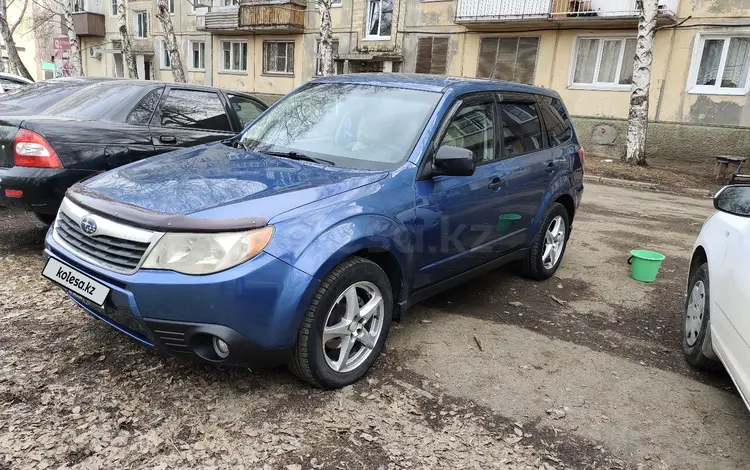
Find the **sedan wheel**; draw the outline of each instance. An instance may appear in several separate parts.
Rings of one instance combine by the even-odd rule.
[[[702,280],[698,280],[693,287],[687,302],[685,318],[685,340],[688,346],[694,346],[697,341],[702,329],[705,304],[705,286]]]
[[[711,337],[710,290],[708,263],[703,263],[695,269],[691,269],[692,274],[689,281],[684,313],[683,350],[687,361],[693,366],[704,369],[721,369],[721,363],[716,360],[716,356],[713,350]]]

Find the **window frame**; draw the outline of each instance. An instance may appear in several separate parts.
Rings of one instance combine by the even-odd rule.
[[[170,15],[175,15],[175,9],[176,9],[175,5],[176,1],[174,0],[167,0],[168,4],[168,7]]]
[[[161,45],[160,49],[159,62],[159,66],[160,70],[171,70],[171,57],[167,48],[167,41],[164,39],[162,39],[159,41]]]
[[[365,33],[362,40],[391,40],[393,33],[393,21],[391,24],[391,30],[390,34],[386,36],[380,35],[382,27],[382,4],[384,0],[367,0],[365,3],[366,12],[365,10]],[[378,28],[378,35],[372,35],[369,33],[370,17],[370,12],[371,10],[369,6],[374,2],[378,2],[379,4],[378,13],[379,17]],[[393,12],[392,13],[392,20],[393,18]],[[395,1],[394,6],[395,8]]]
[[[119,0],[110,0],[110,18],[117,18],[118,14]],[[112,6],[115,6],[114,10],[112,10]]]
[[[625,47],[627,39],[635,39],[637,42],[637,36],[633,36],[630,32],[620,34],[594,35],[584,35],[576,36],[571,58],[570,63],[568,85],[567,89],[578,90],[619,91],[630,91],[633,84],[619,84],[620,77],[624,60]],[[575,78],[576,66],[580,44],[582,40],[600,40],[594,72],[594,83],[575,83]],[[618,41],[621,43],[616,70],[615,82],[598,82],[604,44],[607,41]]]
[[[296,52],[296,41],[291,39],[281,39],[277,40],[264,40],[262,44],[262,75],[285,76],[294,77],[294,68],[296,64],[296,61],[294,56]],[[271,71],[268,69],[267,56],[267,48],[271,44],[276,45],[280,43],[286,44],[285,63],[287,70],[289,65],[289,45],[292,44],[292,71]]]
[[[745,86],[736,88],[720,87],[725,70],[726,62],[730,45],[733,38],[750,38],[750,33],[738,33],[736,34],[713,34],[697,33],[691,59],[686,89],[689,94],[708,94],[713,95],[746,96],[750,91],[750,71],[747,76]],[[724,43],[717,73],[716,85],[698,85],[697,80],[706,40],[724,40]]]
[[[147,39],[149,30],[148,19],[148,10],[133,10],[134,29],[135,29],[133,36],[136,39]],[[140,25],[139,18],[142,14],[145,18],[144,27],[144,36],[140,36]]]
[[[500,147],[501,157],[502,161],[512,158],[516,158],[550,149],[551,147],[546,127],[536,95],[530,93],[508,92],[498,91],[494,93],[496,113],[499,124],[497,125],[498,143]],[[537,120],[539,121],[541,140],[541,148],[515,155],[506,155],[504,141],[505,137],[502,131],[504,127],[504,123],[500,109],[500,104],[521,104],[534,106],[537,112]]]
[[[247,40],[220,39],[219,44],[220,57],[219,58],[219,73],[247,75],[248,73],[248,50],[249,48]],[[245,46],[245,69],[236,69],[232,68],[234,61],[233,62],[235,47],[239,48],[241,53],[243,43]],[[224,43],[230,43],[230,68],[225,68],[224,57]],[[242,60],[240,60],[240,65],[242,64]]]
[[[515,59],[518,63],[518,51],[521,39],[529,39],[533,38],[537,39],[537,46],[534,67],[534,71],[531,83],[526,84],[521,82],[512,82],[527,85],[535,85],[538,70],[542,37],[538,35],[531,35],[520,33],[517,35],[512,34],[506,35],[497,35],[479,36],[479,48],[477,51],[477,64],[474,76],[479,77],[480,61],[480,54],[482,41],[486,39],[490,40],[508,38],[516,39],[517,42]],[[494,67],[496,67],[498,61],[499,43],[495,50]],[[514,79],[516,74],[516,67],[514,64]],[[485,78],[493,79],[491,75]],[[445,1],[443,0],[429,0],[432,1]]]
[[[207,41],[203,39],[190,39],[188,42],[188,50],[190,54],[190,58],[188,64],[188,70],[192,71],[205,72],[205,66],[206,56],[205,58],[206,43]],[[194,44],[203,44],[203,48],[198,48],[200,61],[204,67],[194,67],[193,56],[194,49],[193,48]],[[223,53],[222,58],[223,60]]]

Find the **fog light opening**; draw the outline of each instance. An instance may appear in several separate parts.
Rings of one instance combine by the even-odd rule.
[[[229,347],[227,343],[218,337],[214,336],[212,340],[213,347],[214,351],[220,359],[226,359],[229,354]]]

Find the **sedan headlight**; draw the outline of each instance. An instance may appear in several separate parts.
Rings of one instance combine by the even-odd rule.
[[[173,270],[181,273],[198,275],[214,273],[231,268],[257,255],[269,243],[274,231],[273,225],[262,228],[243,232],[215,233],[168,233],[163,236],[149,254],[141,268],[150,269]]]

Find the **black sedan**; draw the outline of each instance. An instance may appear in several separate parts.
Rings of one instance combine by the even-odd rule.
[[[235,135],[267,108],[264,103],[246,94],[193,85],[148,81],[120,80],[95,80],[79,88],[71,94],[32,116],[3,113],[0,101],[0,205],[33,212],[44,222],[51,224],[67,189],[75,183],[94,174],[161,153],[176,149],[222,140]]]

